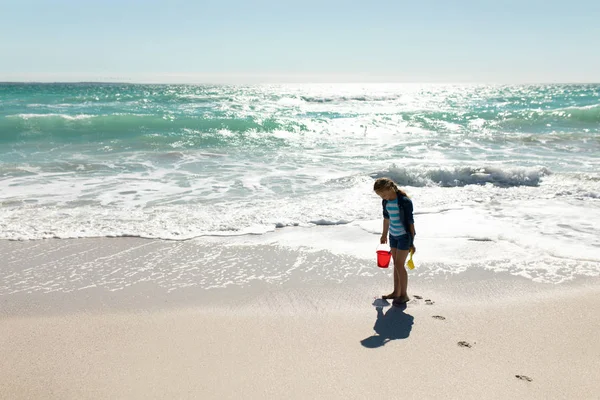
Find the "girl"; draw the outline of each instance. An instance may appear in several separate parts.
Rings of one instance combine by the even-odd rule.
[[[415,251],[414,243],[415,233],[412,202],[404,191],[400,190],[392,180],[387,178],[378,178],[374,184],[374,191],[382,198],[383,214],[383,232],[380,241],[382,244],[387,243],[389,234],[389,243],[391,250],[394,263],[394,289],[391,294],[382,296],[383,299],[393,299],[393,303],[400,304],[406,303],[409,299],[407,292],[408,275],[404,265],[407,257],[410,251]]]

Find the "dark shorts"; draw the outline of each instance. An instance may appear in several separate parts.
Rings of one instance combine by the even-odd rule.
[[[389,242],[390,248],[395,248],[401,250],[409,250],[411,245],[411,239],[409,234],[404,234],[406,235],[396,236],[389,235]]]

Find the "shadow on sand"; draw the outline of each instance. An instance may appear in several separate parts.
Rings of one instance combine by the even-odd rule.
[[[406,305],[398,307],[396,306],[391,307],[384,315],[382,307],[377,307],[377,319],[374,326],[374,329],[377,334],[361,340],[361,344],[365,347],[370,348],[377,348],[382,346],[392,340],[405,339],[409,337],[413,324],[414,318],[412,315],[404,313]]]

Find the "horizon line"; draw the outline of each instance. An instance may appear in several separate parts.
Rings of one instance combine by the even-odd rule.
[[[325,81],[296,81],[292,80],[288,81],[238,81],[234,82],[220,81],[175,81],[171,82],[165,81],[150,81],[142,80],[138,81],[116,80],[0,80],[0,84],[118,84],[146,85],[150,84],[161,85],[256,85],[299,84],[394,84],[453,85],[573,85],[600,84],[600,81],[515,81],[511,82],[489,81],[396,81],[392,80],[386,81]]]
[[[551,76],[531,76],[520,79],[511,79],[507,77],[500,77],[496,78],[480,76],[479,79],[467,75],[450,77],[443,79],[437,79],[431,76],[404,76],[397,74],[348,72],[338,73],[302,73],[296,72],[228,73],[156,72],[158,73],[144,72],[136,74],[130,73],[48,73],[34,72],[28,73],[2,72],[0,76],[0,82],[5,83],[79,83],[154,84],[205,84],[230,85],[239,84],[243,85],[258,84],[407,84],[487,84],[495,85],[528,84],[600,84],[600,77],[593,76],[581,77],[565,76],[562,80]]]

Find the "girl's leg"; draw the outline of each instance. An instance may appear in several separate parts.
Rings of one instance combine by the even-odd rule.
[[[395,262],[398,250],[397,248],[393,248],[391,249],[392,257],[393,261],[394,259],[394,288],[393,293],[394,297],[398,297],[400,294],[400,283],[399,278],[396,272],[397,268],[396,266],[396,262]]]
[[[394,299],[400,296],[400,282],[399,277],[397,273],[396,262],[395,262],[398,249],[396,248],[391,248],[392,260],[394,260],[394,271],[393,275],[394,287],[393,292],[388,295],[384,295],[382,299]]]
[[[395,292],[398,296],[398,300],[402,300],[407,301],[408,297],[407,293],[408,275],[405,266],[406,259],[409,253],[409,250],[402,250],[396,249],[397,251],[392,253],[394,261],[395,276],[394,280],[395,284]],[[396,281],[398,281],[398,286],[396,286]]]

